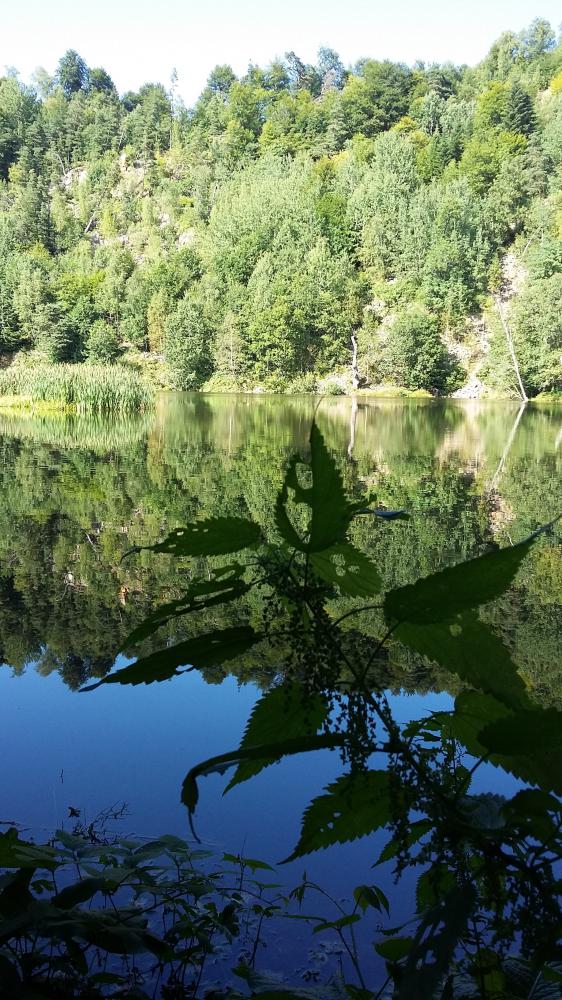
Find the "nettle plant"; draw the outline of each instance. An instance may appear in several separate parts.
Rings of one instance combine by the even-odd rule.
[[[391,995],[395,998],[528,996],[539,984],[559,995],[557,963],[562,959],[559,868],[562,852],[562,713],[536,703],[501,640],[480,618],[476,609],[499,596],[510,585],[523,559],[549,524],[518,545],[493,551],[390,591],[373,604],[382,587],[376,565],[347,539],[350,525],[359,516],[399,522],[407,514],[373,507],[373,498],[358,500],[347,497],[340,474],[314,421],[308,458],[293,456],[275,505],[276,539],[268,539],[256,523],[236,517],[202,519],[173,532],[150,549],[178,557],[229,557],[226,562],[213,558],[205,575],[192,579],[182,598],[159,608],[128,638],[128,649],[180,617],[240,601],[240,614],[249,617],[245,595],[257,587],[263,596],[249,623],[207,632],[149,654],[93,684],[147,684],[240,658],[254,648],[274,650],[280,664],[277,682],[256,702],[239,747],[193,766],[183,782],[182,799],[192,817],[198,802],[198,779],[234,767],[228,790],[287,756],[330,749],[340,753],[343,773],[310,803],[303,816],[300,837],[286,861],[385,829],[389,836],[377,862],[392,862],[397,879],[406,868],[417,868],[416,911],[407,925],[380,930],[375,950],[386,960],[387,982],[371,993],[357,967],[358,985],[346,987],[351,998]],[[391,701],[376,685],[376,670],[387,644],[397,641],[451,672],[460,691],[451,709],[402,725],[394,718]],[[492,765],[520,779],[520,790],[510,798],[470,790],[476,770]],[[354,909],[328,925],[344,936],[367,908],[388,911],[388,900],[377,886],[357,886]],[[386,626],[377,640],[362,629],[375,608],[383,610]],[[337,618],[333,601],[342,595],[356,602]],[[520,994],[513,984],[513,954],[519,956]]]

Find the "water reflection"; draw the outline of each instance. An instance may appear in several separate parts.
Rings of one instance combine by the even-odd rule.
[[[178,595],[178,566],[147,553],[134,560],[120,561],[127,548],[152,542],[164,531],[201,515],[237,514],[251,517],[273,532],[272,507],[288,457],[294,450],[305,449],[315,401],[309,397],[160,395],[154,413],[118,420],[68,415],[0,415],[0,659],[18,672],[33,661],[42,675],[56,670],[72,689],[108,671],[124,638],[155,604]],[[341,464],[348,491],[375,489],[380,503],[409,509],[413,520],[383,533],[365,518],[352,528],[355,542],[376,559],[386,586],[401,584],[482,550],[493,538],[502,544],[517,540],[558,512],[562,450],[556,447],[562,416],[556,407],[533,407],[521,412],[511,403],[374,400],[324,399],[318,414],[319,426]],[[550,541],[535,547],[512,588],[487,614],[509,643],[517,663],[550,701],[562,697],[560,666],[562,567],[559,549]],[[395,688],[426,690],[450,685],[436,671],[428,672],[397,647],[387,663],[381,682]],[[266,683],[270,668],[263,658],[232,666],[238,676]],[[223,670],[208,673],[207,681],[222,680]],[[228,625],[228,612],[219,620]]]

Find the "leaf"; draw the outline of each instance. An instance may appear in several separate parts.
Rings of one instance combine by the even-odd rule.
[[[245,652],[261,638],[249,625],[219,630],[215,630],[158,651],[138,660],[133,664],[108,675],[97,682],[81,689],[82,692],[94,690],[104,684],[115,683],[137,685],[142,683],[148,684],[169,679],[181,672],[177,668],[189,665],[188,669],[200,669],[217,665],[235,658]]]
[[[469,753],[476,757],[485,757],[489,762],[506,770],[525,781],[562,794],[562,774],[558,752],[553,753],[548,747],[544,752],[539,742],[531,754],[523,752],[519,754],[510,755],[494,752],[484,744],[481,734],[485,729],[500,720],[514,718],[513,714],[506,706],[490,695],[473,692],[463,692],[456,698],[454,715],[436,714],[430,720],[425,720],[428,727],[440,729],[463,743]]]
[[[418,877],[416,889],[416,908],[418,913],[422,914],[427,910],[436,906],[456,885],[455,875],[445,864],[435,863]]]
[[[63,909],[69,909],[89,900],[97,893],[107,890],[107,883],[105,879],[100,877],[94,877],[90,878],[83,878],[78,882],[64,888],[52,899],[53,905]]]
[[[322,579],[331,584],[336,584],[344,595],[365,597],[372,596],[380,591],[381,583],[380,575],[371,560],[350,543],[344,542],[332,546],[321,552],[313,553],[311,557],[311,563],[314,570]]]
[[[394,633],[395,637],[427,658],[440,664],[479,690],[490,693],[508,706],[526,706],[531,704],[526,691],[526,686],[502,641],[471,611],[466,611],[452,620],[429,624],[414,624],[407,622],[400,624]]]
[[[244,749],[254,746],[275,743],[280,731],[285,739],[294,739],[316,733],[327,717],[329,709],[326,699],[320,695],[308,693],[304,687],[296,682],[285,682],[269,690],[256,704],[253,709],[240,745]],[[241,763],[225,791],[250,778],[274,761],[248,759]]]
[[[433,828],[433,824],[428,820],[421,820],[412,823],[404,841],[404,845],[407,849],[419,841],[423,836]],[[374,867],[387,861],[395,857],[399,854],[402,844],[398,839],[391,838],[383,849]]]
[[[386,825],[392,819],[392,811],[389,774],[383,771],[370,771],[345,775],[327,787],[326,794],[318,797],[311,802],[304,814],[299,842],[293,852],[283,864],[317,850],[326,848],[336,843],[342,843],[360,838]]]
[[[521,711],[488,724],[480,731],[479,738],[484,745],[495,752],[505,755],[533,754],[539,746],[541,750],[562,750],[562,713],[553,708],[530,711]]]
[[[384,909],[389,916],[390,910],[389,902],[383,891],[376,886],[360,885],[354,889],[354,899],[363,912],[370,906],[380,912]]]
[[[15,827],[11,827],[3,833],[0,833],[0,869],[23,868],[35,870],[42,869],[53,871],[60,865],[56,853],[53,848],[46,845],[37,845],[19,839],[19,835]]]
[[[213,570],[211,580],[199,578],[193,582],[181,598],[163,605],[158,608],[130,633],[121,649],[126,649],[142,641],[168,622],[182,616],[233,601],[243,596],[250,588],[240,577],[245,568],[237,564]]]
[[[534,534],[519,544],[464,562],[421,579],[415,583],[390,591],[385,598],[385,611],[389,619],[405,622],[424,624],[448,620],[464,610],[477,607],[494,599],[506,590],[538,534]]]
[[[275,763],[284,756],[321,749],[327,749],[343,746],[346,741],[345,734],[322,734],[313,736],[283,741],[247,748],[241,747],[234,751],[207,759],[190,770],[183,782],[181,800],[193,814],[198,800],[197,778],[214,773],[222,774],[229,768],[246,760],[263,762],[262,767]]]
[[[277,498],[275,509],[275,519],[278,530],[290,547],[308,553],[318,552],[344,540],[350,521],[356,511],[356,507],[348,501],[344,491],[342,479],[335,463],[326,446],[322,435],[314,421],[310,435],[311,463],[303,463],[298,456],[293,456],[289,464],[282,488]],[[293,492],[294,503],[307,505],[311,512],[307,541],[303,540],[290,521],[286,510],[290,488]],[[309,464],[313,484],[309,487],[300,486],[296,469],[299,464]]]
[[[232,553],[256,544],[261,540],[261,532],[260,527],[248,519],[235,517],[214,517],[200,520],[174,530],[162,542],[147,546],[134,547],[132,553],[144,550],[170,554],[176,556],[206,556]]]
[[[388,961],[392,963],[398,962],[405,958],[409,953],[413,944],[413,937],[401,937],[389,939],[375,944],[375,949],[377,953]]]
[[[397,1000],[420,1000],[420,997],[432,997],[443,977],[448,971],[456,950],[458,943],[465,932],[470,917],[476,905],[476,891],[470,883],[460,887],[455,886],[437,906],[426,913],[419,925],[412,945],[407,954],[403,975],[397,994]]]
[[[319,933],[331,929],[341,930],[343,928],[358,922],[362,918],[357,914],[347,914],[333,921],[324,921],[313,928],[313,934]]]

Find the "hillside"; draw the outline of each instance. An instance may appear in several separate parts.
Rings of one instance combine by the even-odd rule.
[[[254,66],[239,80],[228,66],[216,66],[194,108],[186,109],[177,98],[176,78],[119,96],[106,69],[88,68],[76,52],[65,53],[53,78],[41,70],[30,87],[13,75],[0,79],[0,365],[87,361],[132,363],[161,385],[177,388],[306,390],[397,385],[406,389],[466,395],[515,391],[515,377],[504,333],[508,324],[527,395],[562,390],[562,42],[540,18],[521,34],[504,33],[477,67],[406,65],[365,59],[347,70],[333,50],[320,49],[316,66],[304,65],[293,52],[265,68]]]

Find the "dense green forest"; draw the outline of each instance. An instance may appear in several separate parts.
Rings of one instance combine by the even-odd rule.
[[[384,385],[449,393],[467,385],[466,393],[514,390],[515,377],[506,339],[511,335],[527,395],[562,389],[562,44],[546,21],[538,18],[525,32],[503,34],[478,66],[404,64],[365,59],[347,70],[334,50],[320,48],[316,65],[305,65],[294,52],[264,68],[252,65],[241,79],[227,66],[216,66],[192,110],[181,103],[175,72],[167,85],[149,83],[120,97],[106,69],[88,67],[74,50],[63,55],[53,78],[42,69],[28,86],[13,71],[0,80],[0,366],[52,361],[136,364],[157,385],[174,388],[328,390]]]

